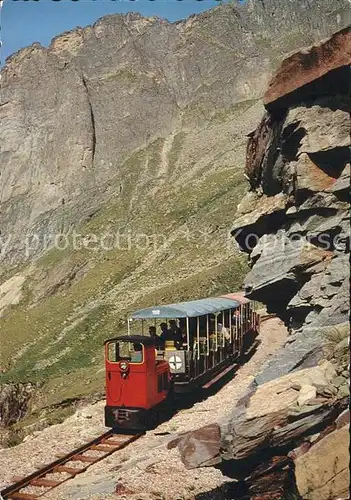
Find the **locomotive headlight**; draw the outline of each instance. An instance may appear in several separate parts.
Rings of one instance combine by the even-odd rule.
[[[119,366],[121,371],[124,372],[128,371],[129,367],[129,365],[127,361],[120,361]]]

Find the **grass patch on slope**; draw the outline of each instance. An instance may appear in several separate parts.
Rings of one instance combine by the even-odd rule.
[[[131,267],[134,268],[134,252],[129,252],[121,258],[121,251],[111,252],[103,260],[95,262],[95,264],[83,278],[73,284],[65,293],[56,294],[46,298],[33,307],[27,306],[25,301],[17,306],[12,308],[2,320],[2,328],[5,333],[2,344],[1,352],[2,364],[5,366],[24,344],[28,346],[25,352],[16,363],[16,370],[19,378],[26,373],[35,360],[40,359],[40,354],[44,354],[43,349],[48,349],[44,356],[53,355],[51,344],[55,345],[56,340],[65,328],[69,328],[82,313],[80,312],[87,300],[91,300],[96,294],[106,288],[109,284],[122,279]],[[77,326],[73,326],[73,330],[79,335],[79,328],[88,329],[88,323],[96,324],[97,318],[103,320],[104,312],[103,308],[98,308],[95,312],[91,312],[88,320],[78,321]],[[61,341],[56,347],[61,349],[67,347]],[[75,359],[72,363],[77,363],[81,365],[79,359]]]

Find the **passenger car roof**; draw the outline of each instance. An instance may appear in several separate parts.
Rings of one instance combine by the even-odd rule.
[[[133,319],[145,319],[158,318],[163,319],[195,317],[219,312],[240,306],[240,302],[231,298],[225,297],[211,297],[209,298],[172,304],[150,307],[133,312],[130,317]]]
[[[223,296],[223,297],[228,298],[230,298],[237,301],[242,304],[246,304],[250,302],[250,298],[249,300],[246,296],[245,298],[244,292],[234,292],[236,293],[232,293],[224,295]]]
[[[107,343],[111,341],[125,341],[133,343],[141,343],[145,345],[150,345],[155,346],[155,339],[151,338],[150,336],[136,335],[124,335],[122,336],[106,340],[105,343]]]

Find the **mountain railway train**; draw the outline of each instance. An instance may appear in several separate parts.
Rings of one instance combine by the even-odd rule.
[[[241,292],[222,296],[147,308],[134,312],[128,319],[128,335],[110,339],[105,342],[106,392],[105,425],[116,430],[145,430],[155,424],[158,412],[165,407],[171,398],[203,388],[207,389],[226,374],[239,363],[243,353],[252,346],[259,331],[260,319],[255,309],[255,303],[245,298]],[[148,334],[143,333],[147,324],[149,329]],[[161,329],[161,335],[157,335],[157,327]]]

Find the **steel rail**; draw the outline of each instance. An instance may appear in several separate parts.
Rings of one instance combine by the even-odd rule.
[[[143,435],[142,433],[136,434],[114,434],[111,429],[105,433],[49,464],[29,475],[22,478],[4,489],[0,493],[0,499],[25,500],[34,500],[46,494],[52,489],[69,480],[78,474],[84,472],[89,466],[102,460],[116,451],[120,450]],[[29,486],[45,487],[44,491],[37,493],[28,493],[19,491]],[[69,474],[69,476],[60,480],[46,479],[46,475],[61,472]],[[84,467],[65,467],[65,464],[71,461],[81,462]],[[100,451],[101,455],[96,456],[82,455],[90,450]]]

